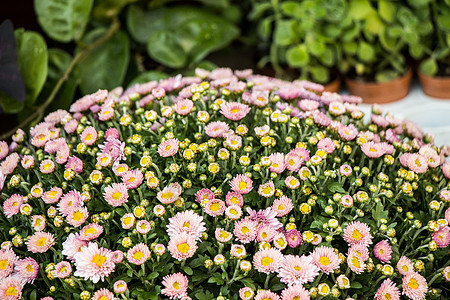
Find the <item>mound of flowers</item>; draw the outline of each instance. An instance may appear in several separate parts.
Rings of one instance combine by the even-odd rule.
[[[253,74],[248,70],[217,69],[210,72],[197,68],[195,77],[178,77],[136,85],[128,89],[100,90],[73,103],[69,112],[61,110],[52,113],[28,132],[18,130],[11,143],[0,142],[1,231],[0,270],[0,299],[206,299],[393,299],[448,299],[450,295],[450,207],[450,164],[445,159],[450,153],[450,147],[435,147],[432,138],[411,121],[402,121],[374,105],[370,119],[365,121],[357,97],[326,92],[323,86],[305,81],[288,82]]]

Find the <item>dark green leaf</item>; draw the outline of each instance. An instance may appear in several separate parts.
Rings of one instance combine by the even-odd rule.
[[[270,16],[265,18],[260,22],[258,24],[257,31],[259,36],[267,40],[269,39],[272,31],[272,28],[273,16]]]
[[[147,279],[150,280],[157,278],[159,275],[159,273],[157,272],[153,272],[147,276]]]
[[[305,45],[301,44],[302,45],[296,45],[289,48],[286,53],[286,59],[288,64],[292,67],[301,67],[306,65],[309,61],[309,55]]]
[[[150,71],[149,71],[142,73],[135,78],[130,82],[128,86],[130,87],[136,84],[145,83],[151,81],[159,81],[157,80],[168,78],[168,75],[165,73],[160,71],[154,70]]]
[[[125,6],[131,3],[137,2],[139,0],[103,0],[94,7],[93,11],[93,15],[95,19],[102,20],[102,21],[106,20],[111,19],[118,16],[119,14]]]
[[[328,190],[332,193],[346,193],[345,189],[343,189],[342,185],[338,182],[335,182],[331,183],[327,186]]]
[[[252,9],[249,15],[249,19],[252,20],[256,20],[260,18],[264,15],[264,13],[272,8],[272,4],[267,2],[262,2],[264,3],[255,3],[252,7]]]
[[[43,86],[47,77],[48,65],[47,66],[48,60],[47,46],[44,40],[40,34],[36,32],[30,31],[16,30],[16,36],[18,55],[18,62],[25,85],[26,91],[26,97],[25,104],[29,106],[33,105]]]
[[[253,280],[249,278],[244,278],[239,281],[246,287],[249,287],[255,290],[256,290],[256,287]]]
[[[173,68],[179,68],[183,67],[186,63],[187,59],[187,55],[178,41],[176,36],[170,31],[165,30],[161,30],[154,33],[149,39],[147,43],[147,51],[152,58],[158,62]]]
[[[46,33],[52,38],[61,42],[68,42],[74,39],[80,39],[84,32],[94,0],[44,0],[35,0],[34,3],[35,10],[40,24]]]
[[[440,28],[445,31],[449,33],[450,33],[450,10],[449,12],[438,16],[437,21]]]
[[[362,284],[356,281],[352,281],[351,284],[351,288],[358,289],[362,288],[363,287]]]
[[[129,41],[127,35],[120,31],[113,35],[110,39],[96,48],[79,64],[81,81],[80,84],[81,90],[83,94],[88,94],[96,91],[99,89],[112,89],[122,84],[129,61]],[[101,37],[105,33],[105,29],[99,28],[87,34],[84,40],[85,44],[90,44]]]
[[[184,266],[183,271],[188,275],[193,275],[193,270],[188,266]]]
[[[432,76],[436,74],[438,70],[438,66],[436,61],[435,59],[430,57],[422,62],[420,66],[420,71],[424,74],[430,76]]]
[[[17,113],[23,109],[24,105],[24,103],[17,100],[8,95],[2,91],[0,89],[0,103],[1,107],[5,113],[9,113],[12,114]]]

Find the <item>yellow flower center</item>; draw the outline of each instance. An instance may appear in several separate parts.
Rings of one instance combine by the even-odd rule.
[[[172,147],[171,145],[166,145],[165,148],[166,151],[170,150]]]
[[[405,272],[406,273],[407,273],[409,269],[408,268],[406,265],[404,265],[401,267]]]
[[[46,245],[47,242],[47,238],[43,237],[39,239],[38,240],[36,244],[38,247],[42,247]]]
[[[298,266],[296,266],[293,268],[297,271],[300,271],[301,269],[301,267],[297,265]]]
[[[100,176],[99,174],[93,174],[92,178],[94,182],[95,181],[98,181]]]
[[[262,234],[262,238],[265,239],[266,239],[268,235],[267,232],[263,232]]]
[[[102,296],[99,300],[108,300],[106,296]]]
[[[161,198],[166,199],[172,198],[171,197],[175,194],[172,192],[165,192],[164,194],[163,192]]]
[[[388,293],[387,292],[384,296],[384,299],[386,300],[390,300],[391,299],[391,295]]]
[[[13,296],[17,295],[18,292],[15,286],[10,286],[6,291],[6,296]]]
[[[297,180],[293,179],[292,179],[289,181],[290,185],[295,186],[297,184]]]
[[[261,262],[263,266],[267,266],[271,264],[273,261],[274,260],[270,257],[266,257],[262,259]]]
[[[119,192],[115,192],[112,196],[114,200],[118,200],[122,195],[123,194]]]
[[[239,203],[239,199],[236,197],[234,196],[230,198],[230,202],[233,204],[238,204]]]
[[[281,238],[277,240],[276,239],[276,243],[281,247],[284,247],[285,243],[285,241]]]
[[[0,263],[0,270],[4,270],[8,265],[8,261],[5,259],[3,260],[1,260]]]
[[[86,235],[84,236],[93,235],[97,233],[97,230],[95,228],[91,227],[87,229],[86,229],[84,234]]]
[[[250,231],[248,227],[244,226],[243,226],[241,230],[241,232],[245,234],[249,233],[249,231]]]
[[[408,287],[413,289],[417,289],[419,286],[417,280],[415,278],[411,278],[408,283]]]
[[[85,216],[84,215],[82,212],[78,211],[74,213],[74,215],[73,219],[78,222],[78,221],[83,220],[81,219]]]
[[[102,255],[98,254],[95,254],[92,260],[90,261],[95,264],[99,267],[100,267],[105,263],[106,259],[106,257]]]
[[[144,254],[140,251],[138,251],[134,253],[133,257],[135,260],[139,260],[143,258],[144,256]]]
[[[178,290],[179,288],[180,290],[180,286],[179,282],[175,281],[173,284],[173,287]]]
[[[47,170],[51,168],[51,164],[48,163],[44,165],[43,168],[45,170]]]
[[[269,186],[267,186],[263,188],[262,191],[263,193],[268,195],[269,194],[272,192],[272,188]]]
[[[188,252],[190,248],[188,244],[187,243],[184,243],[177,245],[177,248],[179,252],[183,253],[183,254]]]
[[[213,203],[212,205],[211,203],[210,210],[215,211],[221,210],[220,209],[220,205],[217,203]]]
[[[244,294],[245,298],[249,298],[251,296],[251,292],[247,290],[247,291],[244,292]]]
[[[90,141],[92,138],[92,134],[87,134],[89,135],[86,135],[85,139],[86,141]]]
[[[235,108],[231,109],[231,112],[234,113],[238,113],[239,111],[239,109]]]
[[[354,267],[355,266],[357,268],[361,267],[360,266],[360,262],[359,259],[355,256],[353,256],[351,261]]]
[[[244,181],[240,181],[238,185],[239,189],[246,189],[247,187],[247,182]]]
[[[352,234],[352,236],[354,239],[359,241],[364,236],[356,229],[355,229]]]
[[[319,261],[321,264],[326,266],[330,264],[331,263],[328,257],[324,256],[323,256],[321,257],[320,257]]]
[[[228,238],[229,234],[225,231],[222,231],[219,236],[224,239]]]
[[[124,166],[120,166],[117,170],[119,173],[120,171],[120,173],[125,171],[126,170]]]
[[[190,223],[188,222],[184,222],[183,225],[183,227],[189,228],[190,227]]]

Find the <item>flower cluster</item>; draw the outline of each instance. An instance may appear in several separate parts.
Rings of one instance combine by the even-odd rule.
[[[357,97],[326,92],[323,86],[305,81],[288,82],[254,74],[249,70],[218,69],[211,71],[197,69],[195,77],[177,77],[135,85],[127,89],[102,90],[75,101],[69,111],[57,110],[27,132],[18,129],[11,143],[0,142],[1,237],[0,264],[0,299],[71,299],[75,294],[77,299],[191,299],[305,299],[329,297],[339,299],[401,299],[445,299],[449,297],[450,267],[449,255],[450,233],[450,163],[446,162],[450,147],[433,145],[433,138],[411,121],[402,121],[374,106],[369,123],[365,120]]]

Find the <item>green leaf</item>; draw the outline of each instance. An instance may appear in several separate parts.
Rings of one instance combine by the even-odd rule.
[[[148,82],[168,78],[169,76],[165,73],[160,71],[154,70],[150,71],[148,71],[140,74],[136,77],[129,83],[128,87],[130,87],[136,84],[139,84]]]
[[[355,20],[362,20],[366,18],[374,9],[371,5],[369,0],[350,0],[349,9],[348,13],[351,18]]]
[[[89,94],[101,89],[112,89],[122,84],[129,62],[129,41],[127,36],[124,32],[120,31],[113,35],[110,39],[91,51],[87,57],[79,64],[80,74],[80,87],[83,94]],[[84,39],[84,43],[91,44],[105,34],[106,30],[102,28],[97,29],[88,33]]]
[[[272,4],[267,2],[262,2],[264,3],[255,3],[252,7],[252,9],[248,17],[251,20],[256,20],[260,18],[264,15],[266,11],[270,10],[272,8]]]
[[[303,13],[300,3],[293,1],[286,1],[281,4],[281,11],[287,16],[293,17],[295,18],[299,18]]]
[[[379,36],[380,42],[384,49],[391,51],[394,50],[397,44],[397,39],[388,36],[387,31],[383,31]]]
[[[184,266],[183,269],[184,272],[188,275],[193,275],[193,270],[188,266]]]
[[[444,13],[444,14],[438,16],[437,21],[438,24],[441,29],[449,33],[450,33],[450,10],[448,13]]]
[[[332,49],[333,48],[326,48],[325,50],[318,58],[320,62],[329,67],[333,66],[335,63],[335,55]]]
[[[362,284],[356,281],[352,281],[351,284],[351,288],[355,289],[359,289],[363,287]]]
[[[361,61],[366,62],[371,62],[375,60],[375,50],[373,46],[367,43],[363,42],[362,41],[359,45],[358,50],[358,56]]]
[[[286,53],[286,59],[288,64],[292,67],[301,67],[307,65],[309,61],[309,55],[306,46],[303,44],[299,45],[296,45],[289,48]]]
[[[215,283],[220,286],[224,284],[224,279],[222,279],[222,273],[215,273],[213,276],[208,279],[208,283]]]
[[[17,100],[13,98],[4,92],[0,90],[0,104],[2,108],[5,113],[14,114],[20,112],[24,107],[24,103]]]
[[[356,53],[358,48],[358,44],[356,42],[352,41],[353,42],[349,42],[343,43],[343,48],[345,52],[351,55],[357,54]]]
[[[342,185],[338,182],[335,182],[331,183],[327,186],[328,190],[332,193],[346,193],[345,189],[343,189]]]
[[[309,53],[315,56],[319,56],[326,51],[326,46],[324,42],[318,36],[311,34],[307,34],[305,40],[305,44]]]
[[[66,52],[60,49],[55,48],[48,51],[48,77],[40,94],[37,101],[39,103],[43,103],[50,95],[55,86],[66,70],[72,61],[72,57]],[[69,76],[64,82],[52,102],[46,110],[50,112],[59,109],[68,109],[73,99],[79,76],[78,69],[74,69]]]
[[[125,6],[131,3],[137,2],[139,0],[103,0],[95,6],[93,10],[93,15],[95,19],[103,21],[117,17]]]
[[[321,83],[325,83],[329,81],[329,69],[325,67],[321,66],[315,66],[310,68],[310,71],[312,75],[313,80],[318,82]]]
[[[147,277],[147,280],[151,280],[156,278],[160,275],[159,274],[158,272],[154,272],[150,273]]]
[[[147,43],[147,51],[152,58],[158,62],[173,68],[181,68],[186,64],[187,60],[187,55],[182,47],[179,43],[176,36],[170,31],[162,30],[154,33],[149,39]]]
[[[44,84],[47,77],[48,67],[47,65],[48,61],[47,45],[42,37],[39,33],[31,31],[24,31],[19,29],[15,31],[16,37],[18,56],[18,61],[22,77],[25,84],[26,94],[25,105],[29,106],[33,105],[43,87]]]
[[[68,42],[74,39],[79,40],[84,32],[94,0],[34,0],[34,5],[38,20],[38,21],[44,30],[51,38],[61,42]]]
[[[435,59],[430,57],[422,62],[420,65],[420,71],[424,74],[429,76],[433,76],[437,73],[438,69],[438,67],[437,63]]]
[[[276,23],[274,35],[274,42],[276,45],[285,46],[292,44],[296,39],[297,37],[294,28],[296,22],[293,20],[282,20],[277,23]]]
[[[253,280],[247,277],[248,278],[243,278],[239,281],[246,287],[249,287],[255,290],[256,290],[256,287]]]
[[[260,22],[258,24],[257,31],[259,36],[264,39],[267,40],[269,39],[272,31],[272,28],[273,16],[270,16],[265,18]]]
[[[390,23],[394,21],[396,12],[396,7],[394,3],[390,1],[386,0],[379,0],[378,3],[378,12],[381,18],[385,21]]]
[[[365,20],[365,30],[373,34],[378,35],[382,32],[384,31],[385,27],[383,23],[380,18],[376,12],[377,11],[374,11],[368,15],[367,16]]]
[[[399,77],[400,73],[394,70],[382,70],[384,71],[380,71],[375,74],[375,79],[376,81],[381,83],[384,82],[388,82],[393,80]]]

